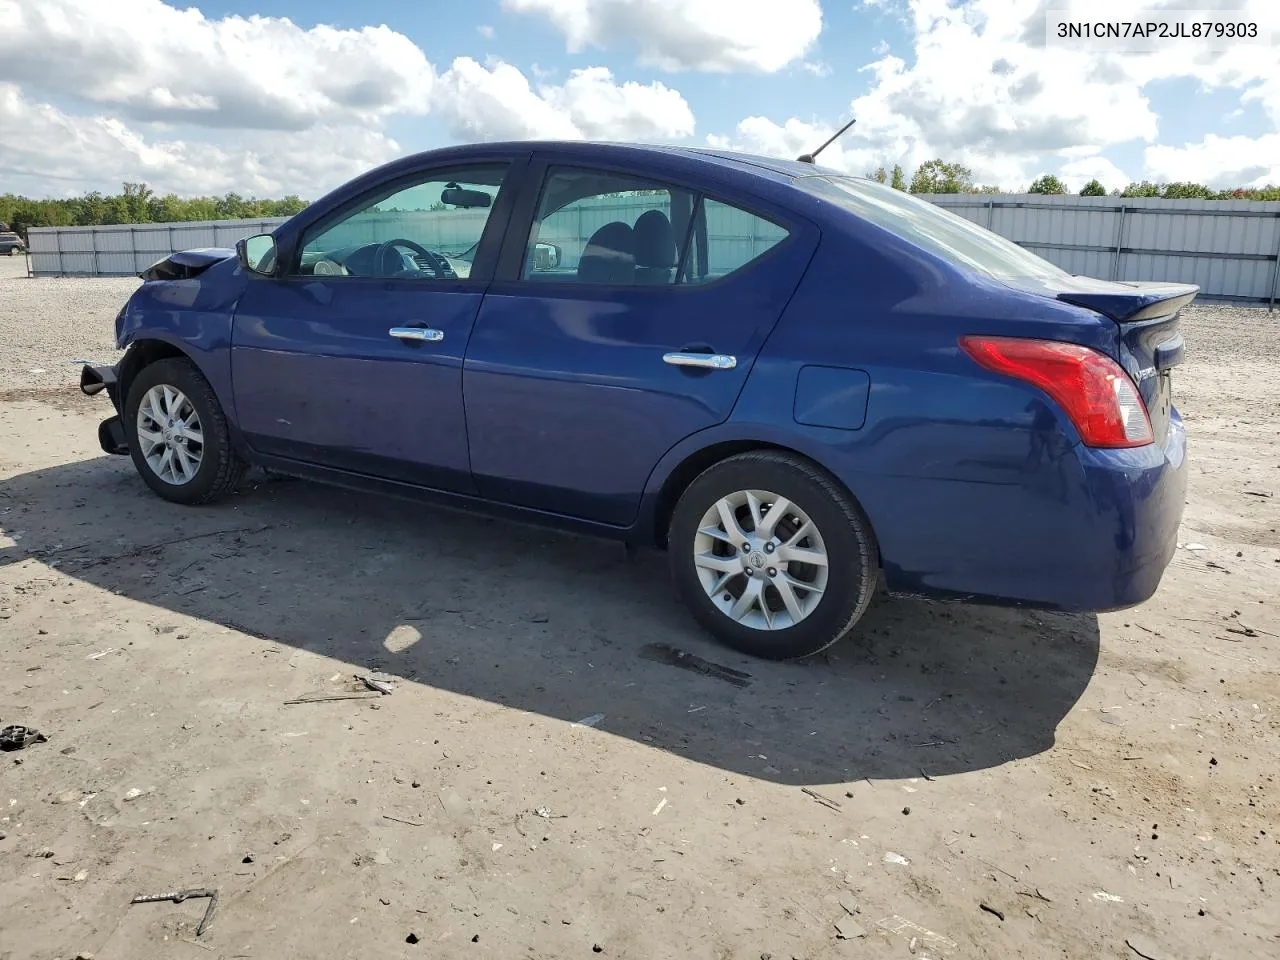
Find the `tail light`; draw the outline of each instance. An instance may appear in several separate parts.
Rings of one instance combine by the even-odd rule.
[[[1132,379],[1113,359],[1089,347],[1065,342],[1003,337],[966,336],[960,338],[960,346],[984,368],[1031,384],[1045,392],[1065,411],[1087,446],[1107,448],[1128,448],[1150,444],[1154,438],[1146,407]]]

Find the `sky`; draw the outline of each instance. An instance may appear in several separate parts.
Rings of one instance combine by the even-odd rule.
[[[851,117],[858,124],[822,155],[823,164],[859,174],[900,163],[908,172],[934,156],[966,164],[979,182],[1021,191],[1039,174],[1054,173],[1075,190],[1094,177],[1111,189],[1134,180],[1189,180],[1219,187],[1280,183],[1280,0],[465,0],[198,0],[190,5],[153,0],[0,0],[0,191],[42,197],[118,191],[122,181],[144,182],[160,193],[314,197],[390,158],[460,142],[537,138],[641,141],[722,147],[782,157],[808,152]],[[1125,20],[1157,7],[1234,10],[1258,24],[1271,44],[1168,41],[1142,49],[1114,50],[1097,41],[1046,44],[1046,12],[1069,7],[1071,16]]]

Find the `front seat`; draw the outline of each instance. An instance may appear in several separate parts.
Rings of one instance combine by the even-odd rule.
[[[638,284],[671,284],[672,272],[677,262],[677,251],[672,223],[664,213],[655,209],[641,214],[635,222],[634,231],[636,258],[635,280]]]
[[[606,223],[593,233],[583,251],[577,269],[577,279],[582,282],[617,284],[631,284],[635,282],[636,264],[634,233],[631,226],[621,221]]]

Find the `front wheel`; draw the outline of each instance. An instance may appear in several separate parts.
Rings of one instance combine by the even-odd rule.
[[[707,469],[687,487],[672,516],[667,547],[677,590],[699,623],[723,643],[746,654],[777,660],[797,659],[818,653],[844,636],[867,610],[878,580],[878,553],[871,528],[860,509],[832,478],[808,461],[780,452],[760,451],[733,456]]]
[[[185,358],[169,358],[148,365],[139,372],[130,385],[122,418],[133,463],[144,481],[158,495],[173,502],[191,505],[211,502],[234,491],[247,467],[234,451],[226,418],[210,384],[193,364]]]

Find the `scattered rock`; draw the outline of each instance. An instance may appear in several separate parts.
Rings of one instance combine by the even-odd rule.
[[[908,806],[904,806],[902,810],[902,815],[910,815],[912,809]]]
[[[838,938],[844,940],[849,940],[858,939],[866,936],[866,930],[855,921],[850,918],[843,918],[835,923]]]
[[[856,915],[860,909],[858,902],[852,895],[846,894],[839,897],[839,902],[842,908],[851,916]]]
[[[242,864],[250,864],[254,863],[254,858],[252,854],[246,854],[242,859]]]
[[[416,944],[420,942],[419,936],[415,932],[410,932],[405,939],[406,944]]]
[[[41,858],[46,859],[51,858],[55,855],[53,849],[45,847],[35,851],[31,856],[35,858]]]

